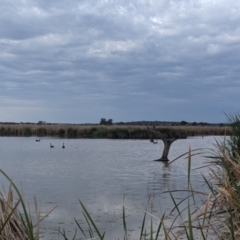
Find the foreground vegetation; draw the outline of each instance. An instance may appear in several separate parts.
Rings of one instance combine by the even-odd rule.
[[[228,116],[228,120],[231,125],[231,135],[222,142],[217,142],[215,147],[208,159],[208,167],[210,171],[210,176],[203,176],[207,188],[206,192],[200,192],[194,189],[191,184],[191,164],[193,156],[199,151],[190,149],[186,154],[188,162],[188,196],[180,200],[174,198],[173,190],[168,190],[173,203],[173,208],[169,215],[176,213],[177,217],[171,220],[171,224],[167,226],[166,221],[167,217],[166,213],[159,217],[147,210],[143,215],[142,223],[140,227],[139,239],[146,239],[150,240],[155,239],[175,240],[182,239],[199,239],[208,240],[212,239],[227,240],[236,240],[240,239],[240,114]],[[0,200],[1,211],[0,214],[0,239],[21,240],[38,240],[40,223],[42,219],[39,214],[36,215],[37,223],[33,223],[31,216],[26,205],[19,191],[15,185],[3,170],[0,171],[11,183],[9,194],[5,197],[1,195]],[[83,203],[79,201],[81,209],[87,224],[87,229],[83,228],[79,222],[75,219],[76,226],[84,239],[104,239],[105,235],[99,229]],[[124,205],[122,210],[123,228],[123,240],[129,239],[126,215]],[[63,239],[79,239],[76,234],[72,233],[70,238],[63,228],[59,232]],[[12,187],[19,199],[16,203],[13,202],[12,191]],[[205,201],[199,206],[196,200],[198,197]],[[183,202],[187,202],[187,207],[182,209],[181,205]],[[150,229],[146,222],[147,217],[150,217]],[[35,203],[36,211],[34,212],[39,213],[36,200]],[[115,239],[120,239],[118,235]],[[21,214],[18,212],[21,208]],[[168,164],[175,164],[171,162]]]
[[[122,139],[149,139],[149,133],[146,126],[140,125],[134,125],[136,126],[128,125],[113,125],[109,126],[103,125],[91,125],[49,124],[37,125],[39,124],[2,124],[0,127],[0,136],[33,136],[42,137],[51,136],[65,138],[99,138]],[[156,129],[162,132],[176,132],[182,135],[190,136],[215,135],[221,135],[230,134],[231,128],[228,126],[211,125],[207,126],[180,126],[157,126]]]

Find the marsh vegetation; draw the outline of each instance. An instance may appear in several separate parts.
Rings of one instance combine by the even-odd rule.
[[[240,114],[230,115],[228,119],[231,127],[231,133],[230,137],[226,137],[222,141],[216,140],[212,150],[203,156],[206,161],[206,166],[201,166],[208,169],[209,175],[201,175],[206,187],[204,191],[194,189],[192,182],[192,161],[195,156],[201,153],[202,149],[191,149],[182,155],[187,161],[187,190],[183,190],[188,194],[183,198],[179,199],[175,197],[175,193],[181,191],[181,189],[175,190],[169,189],[168,193],[172,202],[172,210],[168,212],[164,210],[161,215],[157,214],[151,210],[151,195],[146,208],[143,212],[141,222],[137,231],[138,239],[164,239],[168,240],[183,239],[202,239],[206,240],[217,239],[221,240],[240,239],[240,149]],[[23,199],[18,189],[5,172],[1,170],[1,172],[9,181],[18,199],[12,202],[12,191],[1,199],[2,209],[1,215],[4,215],[3,220],[0,224],[0,231],[1,239],[39,239],[39,224],[32,223],[31,212],[27,211],[27,205]],[[74,221],[77,231],[70,233],[61,228],[59,232],[62,239],[104,239],[108,235],[98,227],[98,222],[93,218],[91,209],[87,209],[84,202],[79,201],[79,205],[85,220],[85,224],[83,224],[75,218]],[[131,239],[130,230],[128,226],[128,219],[125,206],[123,201],[122,212],[122,236],[115,236],[115,239]],[[14,222],[18,221],[20,230],[19,235],[11,232],[10,221]],[[177,164],[180,159],[168,163],[171,164]],[[182,203],[186,203],[183,208]],[[174,212],[174,218],[171,217]]]
[[[111,126],[103,125],[82,125],[60,124],[45,124],[41,125],[35,124],[0,124],[0,136],[31,136],[44,137],[49,136],[65,138],[97,138],[120,139],[149,139],[149,133],[146,126],[138,125],[134,126],[130,125],[109,125]],[[216,125],[208,126],[182,126],[156,126],[157,131],[158,129],[162,133],[168,133],[173,132],[177,134],[183,134],[187,136],[205,136],[222,135],[226,135],[230,134],[231,130],[230,126],[220,126]]]

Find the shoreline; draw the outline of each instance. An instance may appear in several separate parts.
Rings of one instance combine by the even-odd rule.
[[[0,124],[0,136],[13,136],[28,137],[32,136],[40,138],[41,137],[49,137],[72,138],[77,138],[81,139],[88,138],[94,138],[117,139],[149,139],[151,134],[147,129],[147,126],[139,125],[98,125],[100,124],[92,125],[86,125],[64,124],[45,124],[41,125],[33,124]],[[164,133],[169,132],[174,132],[183,134],[188,137],[199,136],[206,136],[229,135],[231,132],[231,127],[227,126],[219,126],[215,125],[203,126],[156,126],[156,130]]]

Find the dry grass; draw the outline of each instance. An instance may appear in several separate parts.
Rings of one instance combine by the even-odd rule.
[[[17,203],[13,203],[13,196],[11,188],[10,187],[6,198],[0,192],[0,233],[1,239],[12,240],[22,240],[29,239],[28,236],[26,229],[19,215],[18,214],[17,209],[20,202],[20,199]]]
[[[240,156],[236,151],[233,158],[229,151],[226,151],[225,144],[221,144],[217,142],[218,154],[216,156],[216,160],[212,162],[213,166],[210,170],[210,174],[212,178],[209,197],[205,205],[204,206],[207,210],[206,218],[211,229],[213,231],[222,239],[240,239]]]
[[[110,125],[112,126],[98,124],[94,125],[88,125],[66,124],[46,124],[42,125],[32,124],[0,124],[0,135],[3,136],[53,136],[70,137],[85,138],[94,137],[94,132],[100,129],[106,131],[105,136],[114,138],[111,132],[115,132],[117,134],[118,138],[122,138],[121,136],[125,136],[123,138],[126,138],[126,135],[122,135],[122,131],[128,132],[127,135],[129,138],[140,139],[145,139],[150,134],[147,131],[146,126],[142,125]],[[230,127],[209,125],[209,126],[180,126],[157,126],[156,129],[161,131],[162,130],[178,131],[183,132],[187,136],[220,135],[228,134],[232,131]]]
[[[40,210],[39,206],[35,197],[34,196],[35,218],[35,223],[33,222],[31,213],[32,213],[29,205],[27,206],[22,197],[19,190],[6,173],[1,169],[0,170],[1,174],[4,175],[9,182],[10,186],[5,197],[1,192],[0,195],[0,240],[40,240],[40,224],[56,207],[54,207],[48,212],[42,216]],[[18,202],[14,203],[13,196],[13,189],[16,194],[18,198]]]
[[[210,162],[208,162],[208,167],[210,171],[208,178],[203,177],[208,187],[207,196],[202,206],[194,208],[189,216],[182,223],[173,225],[168,230],[173,237],[168,239],[193,239],[186,235],[186,226],[193,231],[199,233],[199,239],[209,240],[207,239],[232,240],[240,240],[240,156],[238,152],[233,153],[229,151],[227,141],[223,142],[216,142],[216,150],[210,157]],[[204,195],[204,193],[199,193],[190,187],[189,191],[196,195]],[[176,233],[176,229],[185,229]]]

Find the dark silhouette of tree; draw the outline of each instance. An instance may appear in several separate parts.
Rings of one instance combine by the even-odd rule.
[[[105,118],[101,118],[100,123],[100,125],[112,125],[113,124],[113,120],[111,119],[106,120]]]
[[[113,119],[110,119],[107,121],[108,125],[112,125],[113,123]]]
[[[37,125],[43,125],[47,123],[44,121],[39,121],[38,120]]]
[[[181,125],[185,126],[186,125],[189,123],[185,121],[181,121],[180,124]]]
[[[106,123],[106,119],[105,118],[101,118],[100,123],[100,125],[104,125]]]
[[[162,129],[161,132],[155,128],[155,126],[154,125],[152,129],[151,130],[148,126],[147,128],[148,130],[151,134],[150,141],[154,143],[156,143],[157,142],[153,140],[152,135],[155,135],[157,139],[159,139],[163,141],[164,145],[164,147],[161,158],[160,158],[154,161],[169,161],[168,156],[170,150],[171,144],[175,141],[179,139],[182,139],[187,137],[185,133],[181,132],[178,132],[174,130],[168,129]]]

